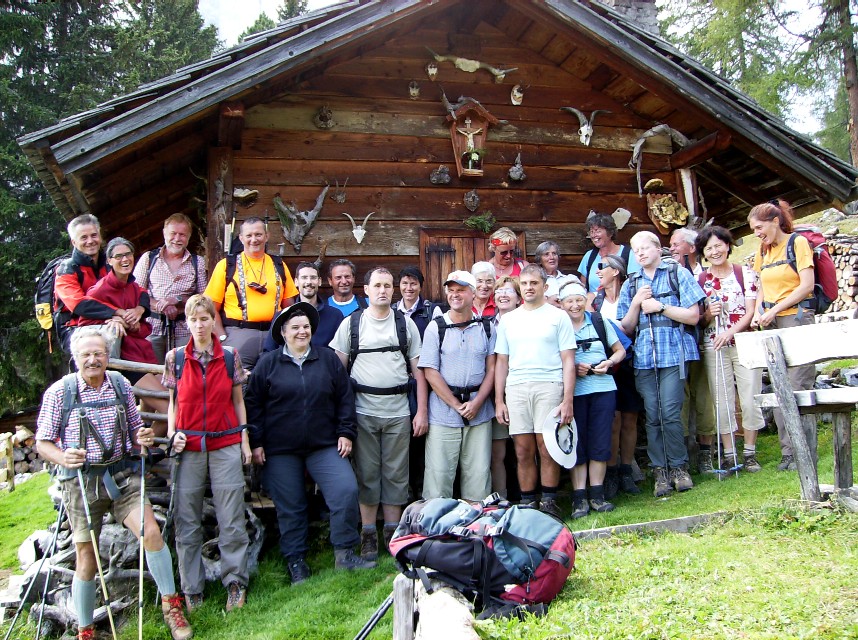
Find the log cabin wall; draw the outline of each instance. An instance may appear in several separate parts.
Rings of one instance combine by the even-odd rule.
[[[452,63],[441,62],[435,82],[428,78],[425,68],[431,57],[426,47],[442,55],[451,50],[450,38],[456,26],[441,20],[326,68],[322,74],[300,82],[273,100],[247,108],[241,143],[233,158],[233,185],[260,191],[253,206],[236,208],[238,219],[269,214],[272,253],[283,240],[273,201],[276,195],[304,210],[311,209],[324,185],[332,186],[316,223],[305,238],[299,256],[287,242],[282,250],[290,267],[304,259],[313,260],[327,241],[326,260],[346,256],[358,265],[358,283],[368,267],[383,263],[395,273],[403,266],[416,263],[427,274],[429,255],[420,255],[420,229],[439,236],[464,231],[464,220],[473,214],[463,205],[464,194],[475,188],[481,203],[475,214],[491,211],[499,223],[525,233],[528,259],[542,240],[557,240],[563,254],[560,270],[572,270],[588,247],[583,224],[590,209],[607,214],[622,206],[634,215],[620,236],[625,242],[635,231],[652,228],[645,211],[645,199],[639,198],[635,174],[628,166],[634,142],[651,124],[563,68],[515,42],[498,29],[481,22],[467,38],[458,40],[451,53],[505,68],[519,67],[498,84],[487,70],[469,73],[455,69]],[[441,100],[441,89],[453,103],[462,95],[473,98],[506,124],[489,129],[483,178],[457,178],[447,115]],[[669,191],[675,191],[675,176],[669,165],[670,141],[655,137],[647,142],[644,164],[647,178],[660,177]],[[559,109],[563,106],[611,111],[599,115],[590,147],[579,140],[577,117]],[[345,211],[360,224],[371,211],[363,242],[357,244]],[[432,185],[429,174],[440,165],[448,167],[452,179],[448,185]],[[331,109],[334,126],[322,131],[313,122],[320,107]],[[527,177],[522,183],[510,180],[507,173],[520,153]],[[509,93],[516,83],[526,88],[522,106],[512,106]],[[335,185],[347,183],[345,204],[333,201]],[[409,98],[409,85],[414,80],[420,88],[419,98]]]

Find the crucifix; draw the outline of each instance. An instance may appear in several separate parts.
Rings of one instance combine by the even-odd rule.
[[[466,128],[457,128],[456,131],[467,137],[467,151],[475,151],[474,136],[482,132],[482,128],[473,129],[471,126],[472,122],[469,116],[464,122]]]

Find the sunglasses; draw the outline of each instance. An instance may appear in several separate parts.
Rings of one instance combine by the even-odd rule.
[[[248,287],[257,292],[263,295],[267,294],[267,285],[254,282],[250,282],[252,283],[248,283]]]
[[[599,262],[596,267],[600,270],[607,268],[612,268],[616,269],[618,268],[614,266],[608,262]]]
[[[502,251],[496,252],[501,256],[509,256],[513,254],[514,252],[514,250],[504,250],[506,251]]]

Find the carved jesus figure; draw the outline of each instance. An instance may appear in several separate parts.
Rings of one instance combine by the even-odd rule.
[[[465,118],[465,128],[456,128],[457,132],[467,137],[467,151],[472,151],[475,149],[474,136],[482,132],[482,128],[472,129],[471,126],[472,122],[470,118]]]

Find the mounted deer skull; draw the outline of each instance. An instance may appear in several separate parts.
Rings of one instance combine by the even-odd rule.
[[[367,215],[362,224],[357,225],[352,217],[347,213],[343,212],[342,215],[348,217],[352,225],[352,234],[360,245],[366,234],[366,226],[369,219],[375,212],[373,211]]]
[[[567,111],[578,116],[580,127],[578,131],[579,137],[582,144],[589,147],[594,130],[594,124],[595,118],[598,113],[611,113],[610,111],[597,109],[591,112],[589,120],[585,117],[584,112],[572,107],[561,107],[561,111]]]

